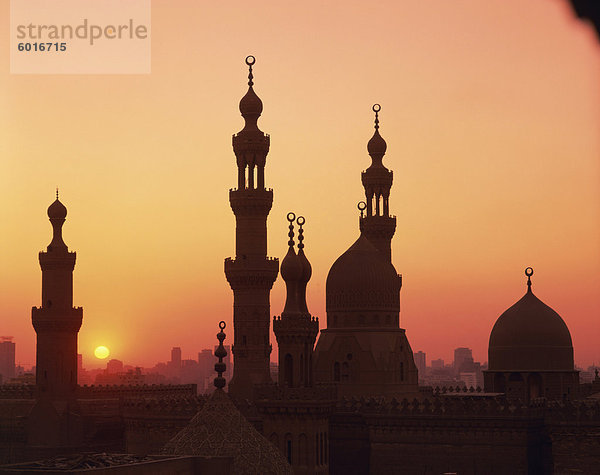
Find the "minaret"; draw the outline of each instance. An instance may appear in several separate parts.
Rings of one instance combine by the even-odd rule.
[[[269,150],[270,138],[258,129],[257,122],[263,110],[262,102],[253,89],[252,67],[255,62],[254,56],[247,56],[246,63],[249,67],[249,89],[240,102],[239,108],[246,124],[238,134],[233,136],[233,146],[238,168],[238,187],[229,192],[230,203],[236,218],[236,257],[225,259],[225,274],[234,294],[234,343],[232,349],[234,357],[234,372],[229,386],[231,395],[240,398],[252,399],[253,385],[270,382],[270,360],[271,346],[269,340],[270,314],[270,291],[278,273],[278,259],[267,258],[267,218],[273,202],[273,190],[265,188],[264,172],[266,159]]]
[[[274,317],[273,326],[279,348],[279,385],[289,387],[309,387],[313,385],[312,362],[312,357],[314,345],[319,328],[318,318],[312,317],[308,310],[306,302],[306,288],[312,274],[312,268],[304,253],[303,232],[304,218],[300,216],[296,221],[299,226],[298,237],[298,255],[294,248],[294,213],[288,213],[287,218],[289,222],[289,249],[281,264],[281,275],[286,284],[287,292],[285,307],[280,317]]]
[[[367,146],[368,152],[373,162],[362,174],[362,183],[365,189],[366,205],[366,216],[360,216],[360,229],[364,236],[391,262],[391,240],[394,234],[396,226],[396,218],[389,215],[389,197],[393,179],[393,172],[389,170],[383,165],[382,160],[388,146],[379,133],[379,121],[378,114],[381,109],[380,104],[376,104],[372,107],[375,114],[375,131]]]
[[[82,321],[83,308],[73,306],[73,273],[76,257],[76,252],[70,252],[62,237],[62,229],[68,210],[59,200],[57,190],[57,199],[48,207],[48,215],[53,228],[53,238],[46,251],[39,252],[39,260],[42,271],[42,306],[32,308],[32,322],[37,335],[36,358],[36,369],[37,403],[31,418],[33,432],[30,431],[30,441],[36,444],[47,445],[62,445],[74,443],[77,437],[73,432],[72,421],[66,424],[64,418],[69,419],[76,412],[77,366],[77,340]]]

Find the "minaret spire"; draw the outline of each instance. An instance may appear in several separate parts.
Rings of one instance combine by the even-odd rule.
[[[232,137],[232,142],[238,170],[237,189],[230,190],[229,197],[231,206],[236,218],[236,258],[225,259],[225,274],[234,294],[234,343],[232,349],[234,360],[234,373],[229,386],[230,393],[235,397],[252,399],[254,384],[270,382],[270,358],[271,346],[269,342],[270,316],[270,291],[278,273],[279,266],[278,259],[267,258],[267,218],[273,203],[273,191],[265,187],[265,165],[271,139],[259,129],[257,122],[263,110],[262,102],[255,92],[253,68],[256,61],[254,56],[248,56],[245,61],[249,68],[248,81],[248,90],[240,101],[239,110],[245,122],[244,128]]]
[[[305,219],[301,216],[297,218],[291,211],[287,216],[289,224],[289,249],[281,265],[281,274],[286,284],[286,301],[284,309],[280,317],[273,317],[273,329],[278,342],[279,350],[279,386],[295,387],[312,385],[312,357],[314,345],[319,328],[318,318],[312,317],[308,310],[306,300],[306,288],[312,272],[311,265],[304,253],[304,229]],[[294,250],[294,220],[298,226],[298,255]]]
[[[214,354],[219,360],[215,365],[215,370],[218,375],[214,380],[214,384],[217,389],[222,389],[225,387],[226,381],[222,375],[226,370],[226,365],[223,361],[223,358],[227,356],[227,352],[223,344],[226,337],[226,335],[223,330],[224,330],[227,324],[222,320],[219,324],[220,331],[217,335],[217,337],[219,344],[214,353]]]
[[[370,240],[373,245],[379,249],[387,260],[391,261],[391,240],[395,232],[396,220],[389,212],[389,197],[393,179],[393,173],[384,166],[382,161],[388,146],[379,133],[380,124],[379,113],[382,107],[378,104],[374,104],[372,109],[375,114],[374,123],[374,133],[367,145],[367,149],[372,161],[371,165],[362,174],[362,183],[365,189],[366,207],[366,216],[363,215],[361,207],[360,230]]]
[[[532,287],[531,276],[533,275],[534,271],[532,267],[527,267],[525,270],[525,274],[527,277],[527,288],[528,288],[527,292],[530,293],[532,292],[531,287]]]

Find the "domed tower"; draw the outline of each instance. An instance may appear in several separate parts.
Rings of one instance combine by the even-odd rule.
[[[392,174],[381,163],[387,145],[378,132],[380,106],[375,105],[375,132],[368,145],[373,164],[362,175],[367,202],[360,207],[362,213],[367,208],[367,215],[360,218],[361,235],[352,246],[335,261],[328,274],[326,286],[327,329],[322,330],[315,352],[315,378],[317,382],[335,383],[341,396],[362,396],[381,395],[396,396],[418,393],[417,371],[413,358],[412,350],[399,321],[401,279],[391,261],[391,240],[395,227],[395,218],[389,216],[389,193],[391,186]]]
[[[73,306],[73,273],[76,257],[76,252],[70,252],[62,237],[62,229],[67,213],[67,208],[59,201],[58,196],[48,209],[48,216],[53,228],[53,237],[45,252],[39,252],[39,260],[42,271],[42,306],[32,308],[32,322],[37,335],[36,354],[36,377],[37,401],[30,418],[29,440],[31,444],[59,446],[70,445],[80,442],[80,436],[73,418],[78,411],[76,400],[77,380],[77,344],[78,332],[82,324],[83,308]]]
[[[380,104],[376,104],[372,107],[375,114],[375,131],[367,145],[367,149],[372,161],[371,165],[361,175],[365,191],[366,205],[366,216],[360,216],[360,229],[363,235],[368,238],[375,247],[391,262],[391,240],[394,234],[396,226],[396,218],[389,215],[389,197],[393,179],[393,173],[384,166],[382,161],[388,146],[379,133],[379,121],[378,114],[381,109]]]
[[[298,234],[298,255],[294,248],[294,228],[293,223],[296,218],[294,213],[289,213],[287,217],[289,222],[289,249],[281,264],[281,275],[286,284],[287,292],[285,307],[280,317],[274,317],[273,328],[278,342],[279,352],[279,385],[289,387],[311,387],[313,382],[312,367],[312,354],[319,327],[318,319],[311,316],[308,310],[306,300],[306,288],[312,274],[312,268],[304,253],[303,234],[303,225],[305,221],[302,215],[296,219],[299,226]]]
[[[236,259],[226,258],[224,266],[226,277],[234,293],[234,343],[232,349],[234,357],[234,370],[229,392],[235,397],[251,399],[254,384],[271,382],[270,371],[270,360],[271,346],[269,340],[270,316],[270,291],[278,273],[278,259],[267,258],[267,218],[273,202],[273,190],[265,188],[264,177],[266,158],[269,150],[270,138],[259,129],[257,123],[263,108],[262,102],[253,89],[252,67],[255,62],[254,56],[247,56],[246,63],[249,67],[248,91],[239,104],[240,111],[245,121],[245,126],[238,134],[233,136],[233,146],[238,168],[238,187],[229,192],[230,204],[236,218]]]
[[[279,385],[265,385],[257,391],[256,406],[262,416],[263,432],[274,446],[278,447],[285,456],[297,475],[324,475],[329,473],[329,418],[335,407],[336,399],[335,388],[321,385],[316,387],[313,380],[313,349],[319,326],[318,319],[311,316],[306,304],[306,289],[312,273],[311,266],[304,252],[304,218],[288,212],[289,230],[288,252],[281,263],[281,275],[286,284],[287,293],[285,306],[281,316],[274,317],[273,326],[279,348]],[[294,220],[298,225],[298,253],[294,247]]]
[[[528,267],[525,272],[527,277],[527,291],[525,295],[498,318],[490,334],[488,354],[488,370],[484,372],[485,391],[506,393],[508,397],[529,400],[538,397],[544,397],[550,399],[576,398],[579,381],[579,372],[575,371],[572,341],[568,327],[559,314],[536,297],[532,291],[531,277],[534,269]]]

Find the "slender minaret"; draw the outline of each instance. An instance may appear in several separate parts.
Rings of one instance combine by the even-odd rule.
[[[234,343],[232,349],[234,357],[234,372],[228,389],[234,397],[251,399],[254,384],[271,382],[270,371],[270,360],[271,346],[269,340],[270,314],[270,291],[278,273],[278,259],[267,258],[267,218],[273,202],[273,190],[265,188],[264,174],[266,158],[269,150],[270,138],[258,129],[257,122],[263,110],[262,102],[253,89],[252,67],[255,62],[254,56],[247,56],[246,63],[249,67],[248,93],[240,100],[239,108],[246,124],[238,134],[233,136],[233,146],[238,168],[238,187],[229,192],[230,203],[236,218],[236,257],[225,259],[225,274],[234,294]]]
[[[389,197],[393,179],[393,172],[389,170],[383,165],[382,160],[388,146],[379,133],[379,121],[378,114],[381,109],[380,104],[376,104],[372,107],[375,114],[375,131],[367,146],[368,152],[373,162],[362,174],[362,183],[364,187],[366,200],[366,216],[360,216],[360,230],[379,251],[391,262],[391,242],[396,226],[396,218],[389,215]]]
[[[310,387],[313,383],[312,360],[314,345],[319,328],[318,318],[312,317],[308,310],[306,300],[306,288],[312,274],[312,268],[304,253],[303,234],[303,227],[305,220],[301,215],[296,221],[299,226],[298,237],[298,255],[294,248],[294,213],[288,213],[289,229],[288,251],[281,264],[281,275],[286,284],[287,293],[285,307],[280,317],[274,317],[273,328],[277,339],[279,350],[279,385],[290,387]]]
[[[46,251],[39,252],[39,260],[42,271],[42,306],[32,308],[32,322],[37,335],[36,356],[36,369],[37,403],[31,417],[32,430],[29,437],[32,443],[43,445],[62,445],[71,444],[78,437],[74,430],[72,422],[67,423],[64,419],[70,419],[76,411],[77,367],[77,340],[82,321],[83,308],[73,306],[73,273],[76,257],[76,252],[70,252],[62,237],[62,229],[68,210],[59,200],[57,190],[57,199],[48,207],[48,215],[53,228],[53,238]]]

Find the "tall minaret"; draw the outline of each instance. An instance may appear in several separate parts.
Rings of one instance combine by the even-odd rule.
[[[278,342],[279,352],[279,385],[289,387],[311,387],[313,383],[312,358],[314,346],[319,327],[318,318],[312,317],[308,310],[306,300],[306,288],[312,274],[312,268],[304,253],[303,234],[303,225],[306,221],[301,215],[296,221],[299,226],[298,235],[298,254],[294,248],[294,228],[293,223],[296,218],[294,213],[288,213],[289,229],[288,251],[281,264],[281,276],[285,280],[287,291],[285,307],[280,317],[274,317],[273,328]]]
[[[362,174],[362,183],[365,189],[366,205],[366,216],[360,216],[360,229],[364,236],[391,262],[391,240],[394,234],[396,226],[396,218],[389,215],[389,197],[393,179],[393,172],[389,170],[383,165],[382,160],[388,146],[379,133],[379,121],[378,114],[381,109],[380,104],[376,104],[372,107],[375,114],[375,131],[367,146],[368,152],[373,162]]]
[[[271,382],[270,371],[270,360],[271,346],[269,340],[270,316],[270,291],[278,273],[279,260],[267,257],[267,218],[273,202],[273,190],[265,188],[264,172],[270,141],[269,136],[258,129],[257,122],[263,110],[262,102],[253,89],[252,67],[255,62],[254,56],[247,56],[246,63],[249,67],[248,93],[240,100],[239,108],[246,124],[238,134],[233,136],[233,146],[238,168],[238,188],[230,191],[230,203],[236,218],[236,257],[225,259],[225,275],[234,293],[234,343],[232,349],[234,357],[234,373],[228,389],[234,397],[251,399],[254,384]]]
[[[31,416],[33,430],[30,434],[30,442],[43,445],[63,445],[72,443],[77,437],[71,423],[65,423],[64,418],[69,419],[75,411],[77,382],[77,340],[82,321],[83,308],[73,306],[73,273],[76,257],[76,252],[70,252],[62,237],[62,229],[68,210],[59,200],[57,190],[57,199],[48,207],[48,215],[53,228],[53,238],[46,251],[39,252],[39,260],[42,271],[42,306],[32,308],[32,322],[37,335],[36,358],[36,369],[37,403]]]

